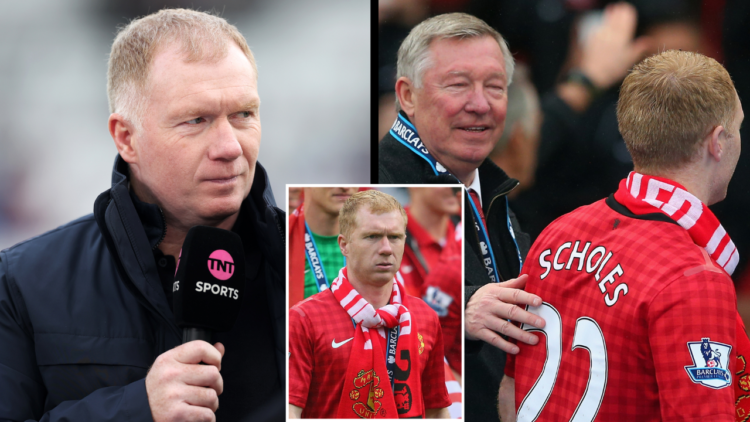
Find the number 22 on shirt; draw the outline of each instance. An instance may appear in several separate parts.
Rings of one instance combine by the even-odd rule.
[[[546,344],[546,353],[547,357],[540,375],[519,406],[517,422],[536,421],[552,394],[560,367],[563,352],[562,341],[562,319],[557,309],[548,303],[544,302],[540,306],[527,308],[528,312],[542,317],[546,322],[545,327],[540,329],[523,323],[522,329],[531,332],[535,331],[544,333],[547,339]],[[570,419],[571,422],[588,422],[594,420],[600,408],[606,387],[608,366],[606,345],[603,333],[597,322],[586,316],[577,318],[572,347],[569,353],[578,348],[586,349],[589,353],[590,364],[587,383],[585,391]]]

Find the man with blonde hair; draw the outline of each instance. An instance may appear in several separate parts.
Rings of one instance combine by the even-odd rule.
[[[634,169],[611,196],[559,218],[542,233],[533,246],[523,272],[530,276],[526,289],[545,298],[545,303],[527,310],[545,318],[547,325],[543,330],[524,325],[523,329],[543,332],[545,347],[520,344],[520,353],[508,362],[500,391],[501,416],[506,420],[517,420],[594,420],[621,421],[694,420],[735,421],[735,406],[744,408],[744,364],[750,344],[736,310],[734,286],[730,277],[739,259],[737,248],[708,206],[724,199],[740,153],[739,127],[745,115],[729,74],[717,61],[696,53],[670,50],[646,59],[634,67],[622,85],[617,111],[619,129],[634,160]]]
[[[110,57],[107,87],[111,114],[107,125],[118,152],[113,171],[111,188],[97,197],[92,214],[0,253],[0,405],[0,420],[152,420],[156,421],[199,420],[283,419],[284,350],[284,212],[276,208],[267,175],[257,161],[261,132],[256,64],[243,36],[222,18],[188,9],[164,10],[131,22],[117,34]],[[243,300],[237,321],[230,332],[214,334],[213,345],[200,340],[181,344],[181,334],[172,311],[172,292],[176,263],[188,230],[198,224],[233,231],[242,238],[246,263],[245,283],[253,289]]]
[[[452,13],[432,17],[415,26],[402,44],[398,53],[396,91],[399,114],[390,131],[379,144],[379,183],[461,183],[465,186],[464,237],[466,243],[464,257],[465,278],[466,386],[466,418],[484,420],[497,418],[497,411],[494,400],[501,377],[506,353],[517,353],[517,347],[501,335],[536,344],[537,337],[514,326],[509,320],[543,326],[544,322],[517,305],[541,303],[541,298],[523,292],[524,278],[517,279],[530,244],[529,236],[522,232],[514,214],[507,204],[507,195],[518,187],[518,181],[509,177],[488,158],[503,131],[507,108],[507,90],[513,78],[514,62],[503,36],[481,20],[468,14]]]
[[[289,325],[290,375],[289,411],[291,418],[447,418],[450,403],[445,385],[442,334],[436,313],[419,298],[408,296],[402,280],[395,278],[403,256],[407,216],[399,202],[391,196],[376,190],[355,193],[341,208],[339,220],[340,232],[338,239],[341,252],[346,258],[346,266],[340,270],[330,289],[320,292],[291,308]]]

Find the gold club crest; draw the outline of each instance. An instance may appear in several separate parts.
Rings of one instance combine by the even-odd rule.
[[[352,408],[357,416],[368,419],[375,418],[379,411],[381,416],[385,416],[385,409],[381,409],[382,404],[378,399],[382,398],[384,394],[383,389],[378,387],[381,378],[375,374],[374,370],[365,371],[361,369],[353,381],[354,389],[350,391],[349,395],[350,399],[355,401]],[[366,402],[359,401],[360,397],[365,397],[365,393],[367,398]]]

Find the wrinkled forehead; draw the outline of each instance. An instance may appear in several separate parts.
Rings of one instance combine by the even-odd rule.
[[[430,42],[422,77],[430,71],[437,71],[440,75],[451,74],[462,75],[478,69],[486,70],[494,76],[507,78],[505,60],[501,46],[495,38],[489,35],[482,35],[470,37],[436,37]]]
[[[186,39],[173,35],[161,41],[152,54],[148,65],[145,83],[148,88],[154,77],[154,70],[167,64],[178,62],[187,64],[194,63],[216,64],[226,58],[231,50],[238,50],[246,59],[250,65],[252,74],[257,84],[258,75],[253,62],[236,42],[228,37],[221,37],[217,39]]]
[[[224,86],[241,97],[236,101],[245,102],[259,102],[257,95],[257,79],[254,70],[238,47],[231,45],[227,54],[219,58],[209,56],[206,60],[194,61],[189,60],[177,46],[161,51],[154,59],[150,67],[147,85],[146,96],[152,96],[157,92],[165,92],[176,95],[181,102],[189,102],[190,98],[183,91],[188,88],[197,90],[205,89],[206,96],[212,93],[211,89]],[[215,91],[214,95],[219,95],[220,91]]]

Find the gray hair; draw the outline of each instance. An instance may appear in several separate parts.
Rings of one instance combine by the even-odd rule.
[[[429,47],[434,39],[462,39],[489,36],[496,40],[501,49],[503,56],[508,85],[511,85],[515,64],[507,44],[502,35],[482,20],[471,15],[463,13],[450,13],[432,17],[422,22],[413,28],[401,45],[398,52],[396,79],[406,77],[419,89],[422,85],[422,77],[424,73],[432,64]],[[396,102],[397,111],[401,110],[398,100]]]
[[[253,55],[241,33],[223,18],[202,12],[184,9],[165,9],[156,13],[134,20],[120,30],[113,43],[108,65],[107,91],[111,113],[120,113],[126,119],[132,122],[138,129],[142,129],[142,119],[146,111],[146,85],[151,63],[159,50],[170,43],[177,43],[188,62],[219,60],[227,56],[229,43],[233,42],[241,49],[248,59],[257,78],[257,69]]]

